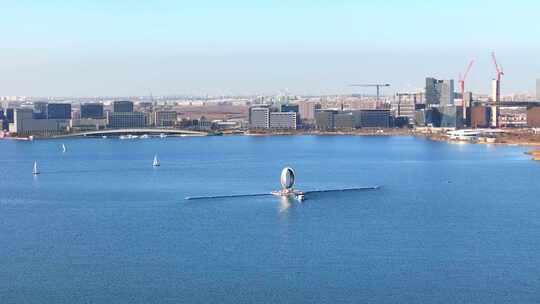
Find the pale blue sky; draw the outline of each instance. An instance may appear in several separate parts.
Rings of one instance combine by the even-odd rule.
[[[247,1],[241,0],[219,1],[123,1],[105,0],[83,1],[22,0],[14,1],[0,0],[1,13],[0,22],[0,95],[147,95],[150,90],[156,94],[204,94],[271,93],[286,89],[293,93],[344,93],[353,92],[346,85],[351,82],[391,82],[395,89],[407,90],[422,87],[425,75],[455,79],[471,57],[477,59],[477,64],[471,74],[469,86],[480,92],[487,92],[494,71],[490,59],[490,51],[495,50],[506,72],[502,92],[534,92],[534,78],[540,77],[540,2],[529,0],[503,1],[495,0],[411,1]]]

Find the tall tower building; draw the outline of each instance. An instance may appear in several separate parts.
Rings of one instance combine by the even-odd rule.
[[[439,80],[434,78],[428,77],[426,78],[425,97],[427,106],[436,105],[445,106],[454,105],[454,80]]]

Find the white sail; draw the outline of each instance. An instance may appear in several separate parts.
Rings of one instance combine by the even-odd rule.
[[[158,158],[156,154],[154,157],[153,164],[154,167],[160,166],[160,163]]]
[[[67,150],[65,145],[63,143],[62,146],[62,150],[65,154],[66,150]]]
[[[34,162],[34,165],[32,173],[34,175],[36,175],[40,173],[38,169],[38,167],[37,162]]]

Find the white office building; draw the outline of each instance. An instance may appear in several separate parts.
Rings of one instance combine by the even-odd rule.
[[[274,112],[270,113],[270,129],[279,130],[293,130],[297,129],[297,113],[295,112]]]
[[[268,129],[270,126],[270,109],[267,107],[255,107],[250,109],[249,116],[249,125],[251,129]]]

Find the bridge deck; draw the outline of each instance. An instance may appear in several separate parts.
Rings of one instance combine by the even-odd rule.
[[[129,129],[110,129],[91,131],[74,133],[65,135],[60,137],[69,137],[92,136],[114,135],[133,134],[157,134],[176,135],[180,135],[203,136],[208,135],[208,133],[199,131],[186,130],[178,129],[167,129],[145,128],[131,128]]]

